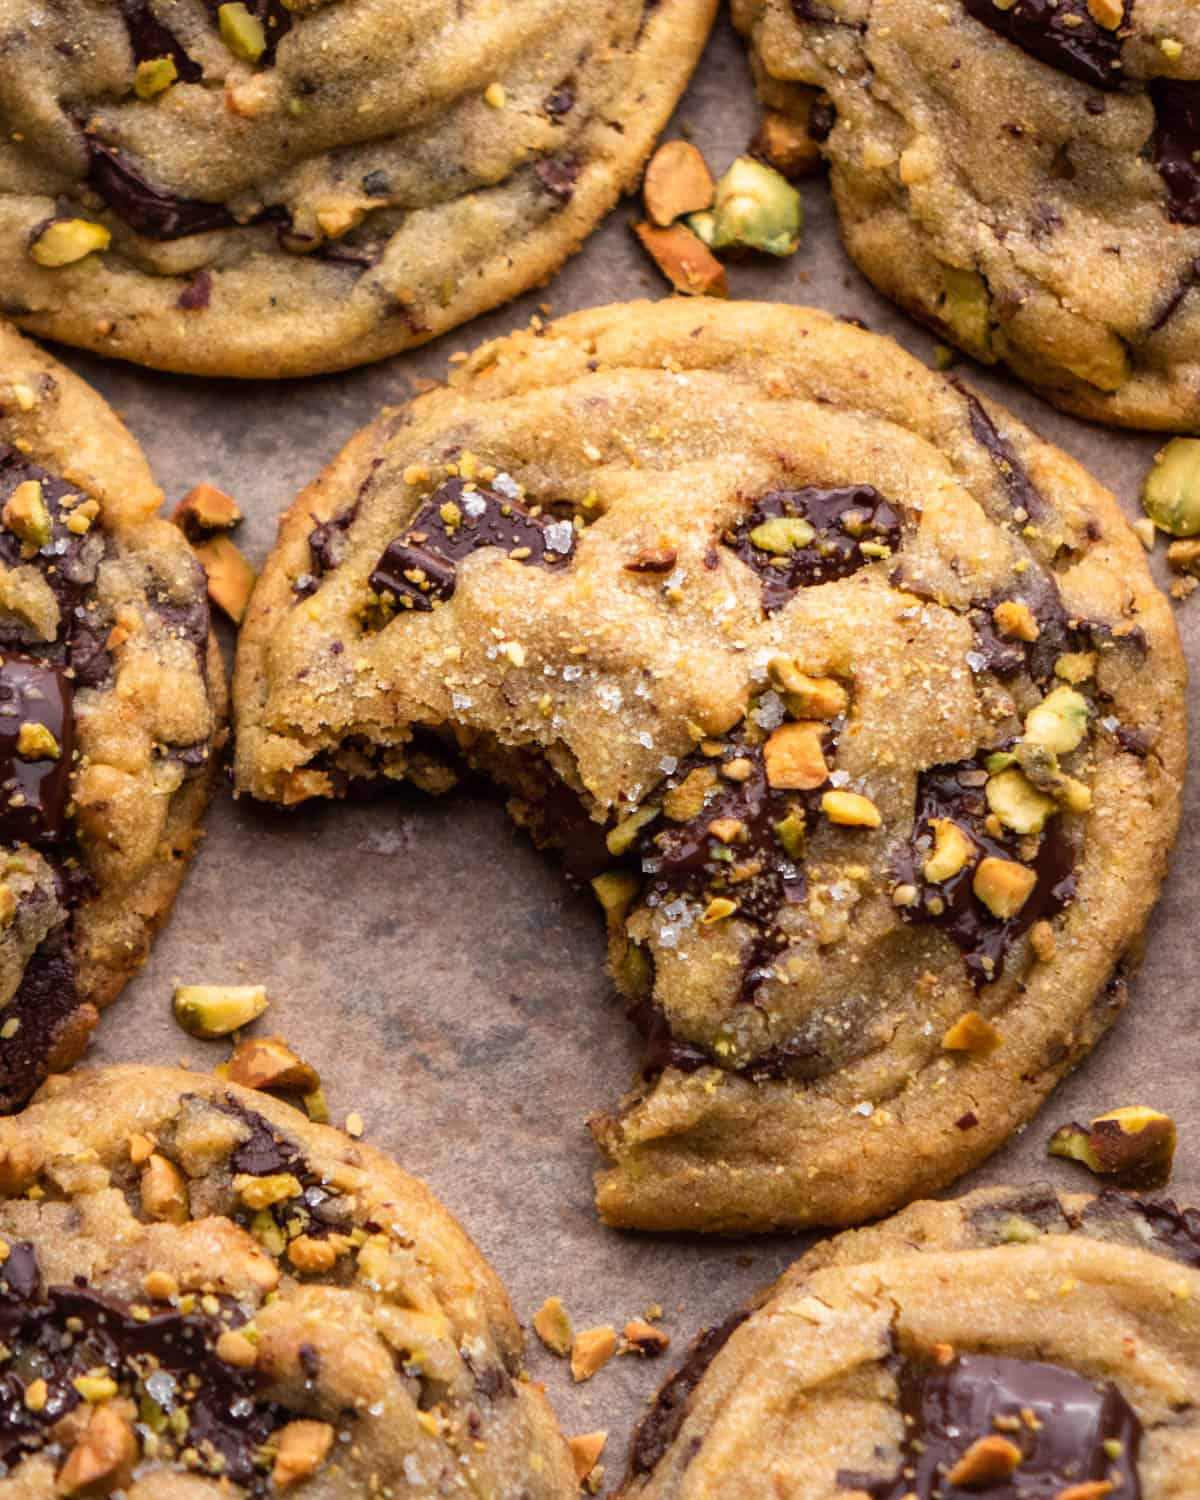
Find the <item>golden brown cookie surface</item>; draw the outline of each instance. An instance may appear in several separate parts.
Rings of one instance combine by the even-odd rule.
[[[955,1201],[917,1204],[883,1224],[822,1243],[722,1327],[702,1336],[635,1434],[623,1498],[720,1500],[750,1493],[782,1493],[803,1500],[926,1500],[981,1494],[1001,1500],[1180,1500],[1194,1492],[1200,1437],[1192,1395],[1200,1376],[1200,1214],[1165,1201],[1140,1201],[1110,1192],[1093,1198],[1030,1187],[982,1190]]]
[[[162,499],[136,443],[97,394],[6,326],[0,324],[0,862],[0,1109],[20,1104],[47,1072],[65,1067],[81,1052],[100,1007],[112,999],[145,958],[153,933],[166,917],[194,846],[215,773],[214,751],[224,736],[225,676],[211,631],[204,573],[180,532],[157,514]]]
[[[584,6],[561,0],[339,0],[324,4],[201,0],[75,0],[47,12],[24,0],[3,0],[0,21],[9,63],[0,97],[0,305],[29,330],[156,367],[203,374],[270,377],[346,368],[423,342],[548,278],[630,186],[690,76],[716,10],[715,0],[615,0]]]
[[[277,803],[343,794],[354,782],[403,778],[444,791],[461,756],[502,784],[515,817],[595,887],[608,912],[613,973],[651,1043],[646,1077],[595,1133],[614,1166],[600,1181],[600,1209],[615,1224],[728,1228],[860,1220],[951,1178],[1000,1144],[1113,1020],[1177,819],[1183,752],[1181,657],[1169,613],[1112,498],[1060,452],[880,338],[801,308],[673,303],[606,308],[485,346],[441,389],[366,428],[291,509],[252,606],[238,663],[239,786]]]
[[[20,1495],[123,1493],[132,1499],[278,1494],[299,1486],[312,1497],[433,1492],[503,1500],[564,1500],[577,1492],[566,1446],[542,1395],[520,1377],[521,1334],[502,1288],[470,1239],[426,1188],[378,1152],[268,1097],[200,1075],[167,1069],[116,1067],[55,1079],[23,1114],[0,1123],[0,1323],[7,1352],[0,1398],[0,1460]]]
[[[761,93],[770,107],[808,115],[800,100],[810,87],[823,95],[813,119],[828,161],[847,249],[877,287],[978,359],[1005,364],[1059,407],[1103,422],[1155,429],[1200,429],[1200,169],[1200,19],[1193,5],[1175,0],[889,0],[883,5],[864,0],[734,0],[734,21],[749,36]]]

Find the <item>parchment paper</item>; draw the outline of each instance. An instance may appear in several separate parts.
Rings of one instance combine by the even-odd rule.
[[[427,1180],[477,1239],[503,1278],[525,1323],[548,1294],[562,1295],[578,1327],[622,1322],[658,1301],[674,1344],[664,1360],[618,1359],[581,1387],[530,1335],[530,1369],[546,1384],[568,1433],[608,1428],[607,1475],[613,1484],[624,1467],[629,1432],[647,1397],[693,1335],[786,1266],[806,1242],[789,1236],[743,1242],[618,1234],[600,1227],[591,1207],[590,1173],[598,1161],[583,1121],[617,1099],[632,1077],[639,1049],[605,976],[599,910],[511,828],[499,804],[471,794],[439,802],[409,792],[373,806],[325,805],[282,816],[223,793],[209,814],[207,842],[146,968],[102,1019],[91,1058],[214,1066],[229,1048],[190,1041],[171,1020],[173,981],[266,983],[273,1004],[257,1031],[279,1031],[321,1071],[336,1123],[358,1110],[370,1139]],[[113,401],[143,444],[170,500],[204,479],[234,493],[248,516],[237,540],[257,564],[268,551],[281,510],[381,404],[405,401],[416,378],[442,377],[450,353],[522,325],[546,302],[557,312],[666,291],[628,229],[638,205],[625,202],[553,283],[417,352],[345,375],[276,385],[186,380],[58,350]],[[1028,1129],[963,1186],[1042,1179],[1081,1189],[1093,1181],[1080,1169],[1044,1157],[1052,1126],[1139,1101],[1173,1114],[1181,1135],[1173,1190],[1180,1201],[1200,1202],[1200,1014],[1197,1009],[1196,778],[1190,810],[1127,1014]],[[877,297],[841,252],[824,180],[803,185],[807,223],[800,253],[783,263],[730,267],[733,295],[815,305],[861,318],[928,361],[934,340]],[[742,47],[723,20],[670,132],[687,132],[718,172],[748,145],[758,118]],[[1093,469],[1135,518],[1140,480],[1160,439],[1111,433],[1060,415],[1012,381],[962,362],[960,372]],[[1200,648],[1200,596],[1177,614],[1193,663]],[[1166,578],[1161,546],[1153,566]]]

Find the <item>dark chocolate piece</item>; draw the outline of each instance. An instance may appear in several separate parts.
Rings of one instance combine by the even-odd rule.
[[[11,1035],[0,1038],[0,1113],[8,1113],[22,1106],[47,1074],[47,1061],[67,1029],[76,1024],[87,1024],[95,1015],[81,1016],[73,948],[63,927],[52,929],[26,964],[18,989],[3,1012],[6,1021],[18,1023]]]
[[[534,164],[534,173],[542,188],[553,198],[564,205],[572,200],[579,171],[579,162],[574,156],[560,157],[549,157],[541,159]]]
[[[557,123],[574,108],[575,100],[574,90],[569,83],[565,83],[550,92],[543,101],[542,108]]]
[[[1153,159],[1167,190],[1167,212],[1172,222],[1190,225],[1200,224],[1200,83],[1192,81],[1157,79],[1150,84],[1150,96],[1155,109],[1156,127],[1152,140]]]
[[[714,1359],[749,1315],[749,1310],[738,1310],[719,1326],[706,1330],[693,1343],[682,1365],[661,1387],[649,1412],[637,1425],[632,1440],[630,1464],[633,1475],[647,1474],[652,1471],[677,1437],[686,1419],[690,1397]]]
[[[202,268],[194,274],[180,292],[176,300],[176,306],[182,310],[191,312],[206,310],[210,304],[213,281],[211,271]]]
[[[913,832],[909,845],[900,852],[892,869],[898,884],[914,885],[918,894],[915,904],[897,909],[903,920],[941,926],[961,950],[971,980],[977,988],[1000,977],[1009,947],[1038,920],[1052,918],[1074,898],[1076,850],[1064,832],[1059,814],[1050,817],[1034,859],[1025,863],[1036,873],[1037,883],[1018,914],[1006,920],[995,917],[975,896],[972,885],[976,868],[985,856],[1020,862],[1019,839],[1005,830],[997,836],[986,829],[988,809],[983,787],[988,777],[980,758],[926,769],[918,777]],[[923,874],[924,859],[933,842],[933,819],[946,819],[955,823],[974,842],[975,852],[959,872],[941,883],[926,883]]]
[[[761,577],[764,613],[770,614],[783,607],[799,588],[818,585],[851,575],[873,559],[863,551],[863,543],[878,543],[895,552],[901,537],[901,512],[869,485],[861,485],[830,490],[812,487],[773,491],[759,499],[746,517],[720,540]],[[755,546],[750,535],[757,527],[775,518],[797,518],[807,521],[816,534],[809,543],[783,556]]]
[[[1053,1364],[968,1353],[943,1366],[904,1361],[899,1376],[900,1404],[905,1423],[899,1475],[889,1479],[839,1472],[838,1484],[863,1490],[875,1500],[966,1500],[986,1493],[987,1500],[1056,1500],[1064,1489],[1090,1481],[1110,1481],[1105,1500],[1141,1500],[1137,1464],[1143,1428],[1140,1419],[1115,1385],[1094,1383],[1073,1371]],[[1000,1435],[1019,1447],[1023,1458],[1011,1477],[981,1488],[953,1485],[945,1477],[977,1439]]]
[[[6,654],[0,661],[0,839],[7,843],[58,844],[67,832],[74,737],[73,688],[62,669],[31,659]],[[47,730],[59,752],[18,749],[23,726]]]
[[[1190,263],[1148,329],[1150,334],[1158,332],[1168,323],[1185,301],[1190,293],[1200,281],[1200,257]]]
[[[1014,511],[1023,512],[1026,518],[1036,521],[1047,512],[1046,502],[1033,483],[1011,444],[1002,436],[979,399],[956,379],[951,384],[961,393],[967,405],[969,422],[973,436],[988,452],[1002,485],[1007,492]]]
[[[470,488],[459,478],[450,479],[421,504],[408,528],[388,545],[370,576],[370,588],[377,594],[390,597],[401,608],[427,610],[452,596],[455,590],[457,564],[476,550],[495,546],[527,564],[551,569],[564,565],[574,552],[575,536],[570,523],[545,514],[534,514],[519,502],[484,487]],[[558,528],[552,537],[547,535],[551,526]],[[446,520],[446,511],[457,519]]]
[[[246,1319],[236,1305],[223,1298],[220,1316],[197,1312],[183,1314],[162,1303],[145,1303],[151,1316],[137,1319],[126,1301],[92,1290],[81,1277],[74,1285],[48,1287],[43,1296],[34,1247],[26,1243],[15,1245],[0,1272],[0,1332],[17,1359],[0,1380],[0,1463],[10,1466],[49,1443],[53,1426],[82,1401],[72,1381],[99,1365],[107,1368],[122,1390],[139,1404],[142,1420],[171,1440],[170,1412],[186,1414],[186,1446],[194,1451],[196,1471],[224,1476],[258,1496],[270,1493],[269,1473],[258,1451],[294,1415],[283,1406],[260,1397],[258,1372],[239,1369],[216,1356],[216,1343],[223,1330],[240,1326]],[[23,1400],[26,1387],[35,1377],[46,1381],[45,1407],[31,1412]]]
[[[149,0],[120,0],[120,8],[136,63],[167,57],[174,62],[178,79],[188,83],[200,81],[203,69],[188,54],[171,30],[157,18]]]
[[[115,213],[137,233],[148,239],[163,242],[232,226],[236,222],[226,205],[184,198],[154,186],[125,151],[102,142],[85,131],[84,140],[89,159],[88,182]]]
[[[1139,1248],[1153,1248],[1188,1266],[1200,1268],[1200,1208],[1179,1209],[1170,1199],[1143,1200],[1106,1190],[1092,1200],[1083,1211],[1082,1226],[1097,1238],[1110,1239]],[[1147,1246],[1146,1233],[1148,1228],[1154,1242],[1153,1246]]]
[[[1030,565],[1009,589],[972,607],[970,613],[975,635],[975,652],[983,658],[982,668],[1004,679],[1023,671],[1040,684],[1050,683],[1054,676],[1055,663],[1062,654],[1087,650],[1090,643],[1084,638],[1078,625],[1072,626],[1053,575],[1030,560]],[[1022,603],[1029,609],[1038,627],[1038,637],[1031,642],[999,634],[993,613],[998,605],[1006,602]]]
[[[1031,56],[1068,75],[1100,89],[1115,90],[1122,83],[1121,28],[1112,31],[1096,23],[1085,0],[1017,0],[1010,8],[1003,8],[991,0],[963,0],[969,14]],[[1126,22],[1128,18],[1129,0],[1125,1]]]
[[[1003,1228],[1015,1219],[1025,1221],[1044,1233],[1066,1234],[1071,1227],[1057,1194],[1049,1185],[1033,1184],[1028,1187],[1015,1190],[974,1210],[971,1216],[972,1227],[989,1244],[1004,1242]]]

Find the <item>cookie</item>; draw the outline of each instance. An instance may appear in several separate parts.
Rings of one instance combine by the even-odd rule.
[[[608,916],[612,972],[649,1044],[645,1075],[618,1109],[592,1126],[612,1168],[599,1179],[600,1211],[614,1225],[728,1230],[858,1221],[945,1183],[1000,1145],[1116,1017],[1178,819],[1184,745],[1182,660],[1171,616],[1111,495],[1004,412],[915,362],[895,344],[813,310],[677,300],[594,310],[481,347],[441,388],[370,425],[291,507],[252,603],[235,668],[240,791],[283,805],[401,779],[441,792],[464,761],[506,789],[514,817],[600,895]]]
[[[941,0],[733,0],[734,21],[749,38],[764,103],[809,122],[828,161],[845,244],[855,261],[880,290],[980,361],[1004,364],[1058,407],[1095,420],[1129,427],[1200,431],[1200,12],[1179,0]],[[804,96],[820,91],[811,115]]]
[[[0,1085],[0,1111],[19,1106],[43,1077],[72,1063],[85,1045],[98,1013],[144,961],[155,930],[166,917],[195,846],[215,775],[214,750],[223,739],[227,685],[210,624],[205,575],[179,530],[158,516],[161,497],[138,446],[107,405],[80,380],[0,323]]]
[[[1200,1211],[1110,1194],[1066,1197],[1048,1188],[987,1189],[948,1203],[919,1203],[877,1228],[841,1235],[802,1258],[752,1304],[701,1337],[635,1433],[623,1497],[717,1500],[748,1494],[785,1494],[798,1500],[946,1500],[984,1493],[991,1500],[1182,1500],[1195,1494],[1200,1462]]]
[[[632,184],[700,58],[717,0],[612,0],[595,7],[564,0],[337,0],[333,3],[193,0],[66,1],[49,11],[30,0],[12,7],[4,25],[5,81],[0,111],[0,307],[30,331],[158,368],[208,375],[278,378],[346,368],[418,345],[549,278]]]
[[[502,1286],[469,1237],[425,1187],[378,1152],[262,1094],[179,1070],[123,1065],[52,1080],[23,1114],[0,1122],[0,1322],[5,1350],[0,1386],[0,1469],[13,1493],[165,1500],[204,1495],[265,1496],[292,1490],[323,1497],[433,1493],[505,1500],[566,1500],[578,1493],[568,1451],[541,1390],[522,1378],[520,1331]]]

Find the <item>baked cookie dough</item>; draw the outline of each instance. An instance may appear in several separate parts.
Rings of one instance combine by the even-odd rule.
[[[30,331],[159,368],[208,375],[278,378],[346,368],[417,345],[549,278],[633,183],[701,55],[717,0],[396,0],[67,0],[48,8],[32,0],[5,0],[0,9],[0,308]]]
[[[1116,1017],[1177,822],[1184,757],[1184,670],[1171,614],[1111,496],[1074,463],[1008,416],[878,337],[818,312],[782,306],[666,301],[593,310],[483,346],[439,389],[365,428],[290,509],[250,607],[235,673],[240,791],[284,805],[400,778],[440,792],[463,760],[506,788],[514,817],[596,889],[608,912],[612,972],[650,1044],[644,1079],[593,1131],[612,1165],[599,1181],[599,1208],[611,1224],[732,1230],[862,1220],[945,1183],[1000,1145]]]
[[[1175,1500],[1195,1496],[1200,1454],[1200,1211],[1108,1193],[1092,1198],[1032,1188],[984,1190],[949,1203],[920,1202],[877,1228],[838,1236],[801,1259],[751,1305],[699,1339],[635,1433],[622,1500],[724,1500],[751,1494],[817,1500]]]
[[[521,1377],[521,1334],[505,1293],[473,1242],[425,1187],[378,1152],[264,1095],[183,1071],[126,1065],[53,1079],[23,1114],[0,1122],[0,1476],[0,1491],[22,1497],[123,1495],[129,1500],[202,1500],[209,1496],[274,1496],[298,1488],[306,1497],[443,1495],[495,1500],[570,1500],[578,1492],[567,1448],[540,1389]]]
[[[225,679],[210,625],[205,575],[179,530],[157,515],[162,497],[134,440],[95,391],[0,323],[0,1111],[22,1104],[47,1072],[63,1069],[81,1053],[98,1013],[145,959],[153,933],[166,917],[195,845],[215,774],[214,750],[224,737]]]
[[[1002,362],[1063,410],[1131,428],[1200,430],[1200,9],[1182,0],[733,0],[734,21],[750,39],[761,94],[768,105],[809,121],[832,168],[832,184],[848,251],[880,290],[981,361]],[[809,87],[821,92],[809,114]]]

